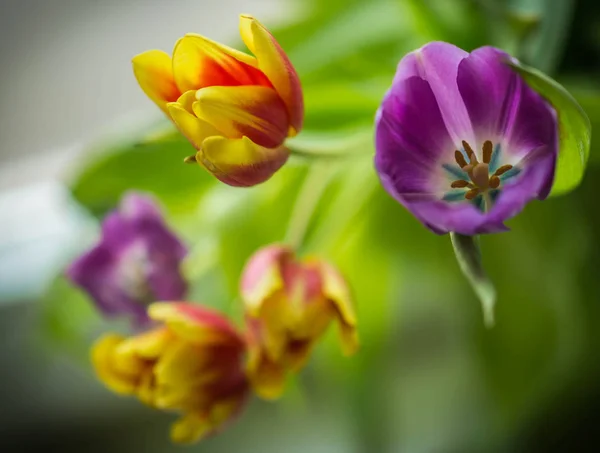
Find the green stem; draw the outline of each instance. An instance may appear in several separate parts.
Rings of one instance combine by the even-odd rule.
[[[284,242],[296,249],[298,249],[302,246],[308,227],[317,207],[323,193],[328,185],[332,172],[329,167],[324,163],[316,163],[310,168],[298,195],[291,216]]]
[[[288,146],[292,156],[295,156],[306,159],[333,160],[339,160],[351,158],[357,158],[362,156],[365,154],[362,150],[351,152],[345,152],[343,153],[335,150],[319,149],[305,149],[295,148]]]

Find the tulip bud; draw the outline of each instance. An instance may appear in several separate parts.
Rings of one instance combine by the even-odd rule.
[[[240,19],[240,31],[243,40],[254,56],[249,55],[195,34],[187,34],[176,43],[172,58],[157,49],[145,52],[133,58],[134,73],[142,89],[167,115],[198,151],[194,159],[223,182],[233,186],[252,186],[267,180],[286,162],[290,152],[284,146],[285,138],[295,135],[301,130],[304,116],[303,96],[298,76],[287,56],[270,32],[253,17],[242,15]]]
[[[356,329],[356,319],[350,292],[343,278],[335,268],[322,260],[314,259],[298,261],[290,248],[274,245],[258,251],[248,262],[242,277],[241,289],[249,330],[250,355],[247,372],[254,389],[260,396],[270,399],[279,397],[283,390],[286,373],[299,371],[304,365],[314,345],[332,322],[338,321],[342,350],[347,355],[354,353],[358,347],[358,339]]]
[[[173,441],[179,443],[193,443],[219,430],[241,410],[246,399],[248,387],[242,364],[242,357],[245,351],[245,344],[242,338],[224,317],[216,312],[200,306],[183,303],[155,303],[148,308],[150,317],[163,325],[128,339],[116,334],[105,335],[94,345],[92,352],[92,361],[98,377],[110,389],[118,394],[135,396],[142,402],[153,408],[180,414],[180,419],[172,425],[171,436]]]
[[[165,225],[159,209],[150,198],[131,192],[123,198],[118,209],[107,216],[103,222],[100,242],[72,263],[67,272],[68,277],[76,284],[88,292],[100,310],[109,316],[120,315],[130,316],[138,324],[148,323],[147,305],[157,300],[182,300],[188,287],[180,273],[179,265],[186,253],[186,249],[174,234]]]

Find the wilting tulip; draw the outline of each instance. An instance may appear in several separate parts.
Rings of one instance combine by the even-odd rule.
[[[532,199],[547,197],[553,182],[558,149],[557,115],[552,106],[531,88],[509,66],[510,56],[496,48],[484,47],[468,53],[450,44],[435,41],[405,56],[399,64],[395,78],[377,115],[375,164],[384,188],[431,230],[439,234],[454,232],[467,235],[505,231],[504,221],[514,216]]]
[[[149,307],[150,318],[164,325],[133,337],[125,338],[116,334],[109,334],[101,338],[92,349],[92,359],[97,375],[109,389],[119,394],[136,396],[140,401],[154,408],[180,414],[180,419],[172,425],[171,436],[173,441],[180,443],[193,443],[219,430],[240,411],[244,404],[248,389],[242,362],[245,346],[243,339],[224,317],[216,312],[200,306],[183,303],[156,303]]]
[[[265,181],[286,162],[290,152],[284,146],[285,139],[298,133],[302,127],[304,112],[302,92],[298,76],[289,59],[269,31],[253,17],[242,15],[240,21],[241,37],[254,56],[249,55],[195,34],[187,34],[176,43],[172,58],[162,51],[150,50],[133,58],[134,73],[142,89],[171,119],[198,151],[195,160],[222,181],[232,186],[251,186]]]
[[[248,262],[242,276],[241,293],[245,306],[249,332],[250,355],[247,372],[256,393],[265,398],[276,398],[281,395],[287,372],[296,372],[304,365],[314,345],[333,321],[338,323],[343,352],[348,355],[354,353],[358,346],[355,315],[349,290],[343,278],[334,267],[324,261],[313,259],[298,261],[290,248],[273,245],[258,251]]]
[[[67,271],[68,277],[91,296],[99,309],[107,315],[123,315],[132,317],[134,322],[144,325],[147,321],[147,305],[157,300],[181,300],[186,293],[187,285],[179,270],[179,266],[187,251],[178,238],[166,227],[159,210],[151,198],[131,192],[123,198],[118,209],[107,216],[103,221],[101,241],[89,251],[73,262]]]

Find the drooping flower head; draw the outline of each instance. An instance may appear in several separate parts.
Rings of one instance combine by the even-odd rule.
[[[448,43],[434,42],[405,56],[400,62],[392,86],[386,95],[376,118],[376,149],[375,164],[384,188],[431,230],[439,234],[454,232],[466,235],[506,231],[505,221],[521,211],[528,201],[547,197],[553,182],[558,149],[557,115],[552,106],[525,83],[521,77],[509,67],[510,55],[491,47],[483,47],[468,53]]]
[[[289,59],[269,31],[253,17],[242,15],[240,19],[241,37],[254,56],[249,55],[195,34],[187,34],[176,43],[172,58],[162,51],[150,50],[133,58],[134,73],[142,89],[167,115],[198,151],[195,160],[222,181],[232,186],[251,186],[265,181],[286,162],[289,152],[283,145],[286,138],[297,134],[302,127],[304,113],[303,98],[299,78]]]
[[[274,245],[261,249],[249,260],[242,275],[241,288],[249,331],[249,361],[247,372],[256,393],[265,398],[277,398],[283,390],[286,374],[290,372],[297,372],[305,363],[314,345],[333,321],[338,323],[342,348],[345,354],[352,354],[358,347],[355,315],[349,290],[343,278],[335,268],[324,261],[313,259],[298,261],[290,248]]]
[[[69,278],[88,293],[102,312],[109,316],[120,315],[129,316],[135,323],[144,324],[148,321],[147,314],[147,305],[157,300],[181,300],[186,293],[187,285],[180,272],[179,266],[186,253],[186,249],[176,236],[166,227],[158,208],[151,198],[137,193],[129,193],[122,198],[119,209],[111,213],[103,220],[100,242],[72,263],[66,272]]]
[[[104,335],[95,345],[92,351],[92,361],[98,376],[107,387],[118,394],[136,396],[141,402],[157,409],[178,413],[181,417],[171,428],[172,441],[180,443],[193,443],[219,430],[241,410],[246,399],[248,386],[243,367],[244,341],[232,325],[219,313],[200,306],[183,303],[155,303],[148,308],[151,319],[165,324],[144,333],[128,338],[115,334]]]

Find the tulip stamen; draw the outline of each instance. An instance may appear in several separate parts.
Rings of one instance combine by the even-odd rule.
[[[489,191],[494,191],[500,188],[502,180],[500,177],[513,169],[512,165],[504,165],[500,167],[492,173],[490,168],[497,159],[495,156],[499,151],[499,147],[494,148],[493,144],[490,140],[486,140],[482,146],[482,161],[480,162],[475,152],[468,142],[462,140],[462,150],[455,150],[454,156],[457,164],[468,178],[453,180],[449,186],[453,189],[466,189],[464,193],[464,198],[471,201],[482,195],[486,210],[491,209],[491,204],[494,197],[490,195]]]

